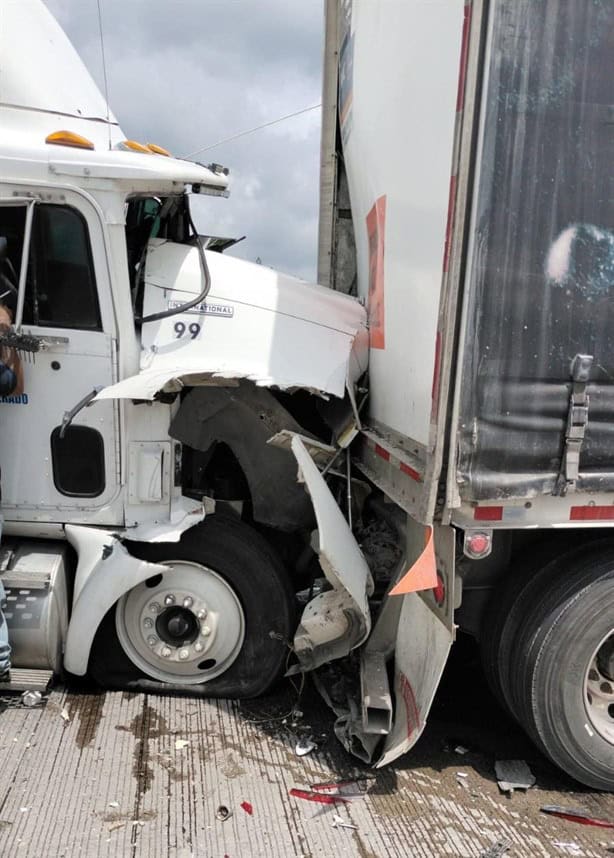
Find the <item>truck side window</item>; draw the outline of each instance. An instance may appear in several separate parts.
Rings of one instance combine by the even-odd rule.
[[[50,204],[37,204],[34,216],[23,319],[24,323],[42,326],[94,330],[101,330],[101,321],[89,237],[85,221],[78,211],[70,207]],[[8,255],[18,278],[19,274],[25,217],[24,207],[0,207],[0,236],[6,237],[8,244]]]

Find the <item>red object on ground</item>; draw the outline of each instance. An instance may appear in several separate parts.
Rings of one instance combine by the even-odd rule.
[[[305,800],[323,804],[333,805],[346,803],[347,800],[338,795],[332,795],[321,792],[317,792],[295,788],[290,788],[289,793],[291,796]]]
[[[586,811],[576,808],[567,808],[559,806],[549,805],[539,808],[542,812],[570,821],[585,825],[589,825],[603,828],[614,829],[614,822],[592,816]]]
[[[253,815],[253,808],[250,802],[244,801],[240,805],[243,810],[250,815]]]

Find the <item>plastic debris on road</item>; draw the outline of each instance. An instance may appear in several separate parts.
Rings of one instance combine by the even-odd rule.
[[[189,745],[189,741],[184,739],[177,739],[175,742],[175,748],[176,750],[180,750],[184,749]]]
[[[614,822],[606,819],[594,817],[587,811],[581,808],[566,807],[553,805],[547,805],[540,808],[541,812],[563,819],[585,825],[594,826],[603,828],[614,829]]]
[[[312,752],[316,747],[315,743],[312,740],[304,738],[300,738],[296,744],[295,748],[295,752],[297,756],[303,756],[308,754]]]
[[[243,801],[240,806],[245,812],[251,816],[252,814],[253,816],[253,809],[252,804],[246,801]]]
[[[495,762],[495,771],[499,787],[503,792],[513,794],[514,789],[521,789],[526,790],[535,785],[536,780],[525,760],[502,760]]]
[[[335,814],[333,818],[332,825],[333,828],[343,828],[347,829],[358,830],[358,826],[346,821],[341,817],[339,815]]]

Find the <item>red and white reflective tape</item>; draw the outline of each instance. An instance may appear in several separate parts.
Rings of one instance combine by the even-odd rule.
[[[417,470],[410,465],[400,459],[384,447],[366,435],[365,442],[367,447],[383,460],[387,462],[392,466],[416,482],[422,482],[422,476]]]

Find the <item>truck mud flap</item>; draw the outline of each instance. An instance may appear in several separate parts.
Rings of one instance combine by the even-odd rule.
[[[332,588],[319,594],[306,605],[294,639],[295,652],[302,670],[312,670],[331,661],[344,657],[366,640],[370,632],[371,624],[368,596],[372,591],[373,583],[369,568],[348,524],[300,437],[294,435],[290,446],[299,466],[299,480],[304,483],[313,503],[319,534],[319,561],[325,576]]]

